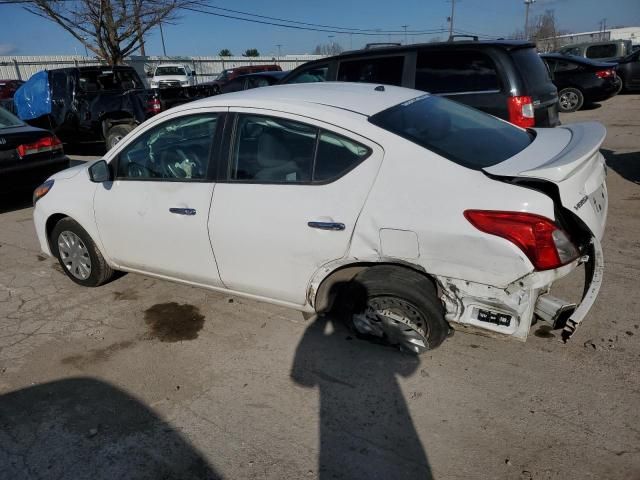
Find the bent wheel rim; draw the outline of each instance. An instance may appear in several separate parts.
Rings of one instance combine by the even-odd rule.
[[[82,280],[88,279],[91,274],[91,260],[88,249],[80,237],[70,231],[62,231],[58,237],[58,250],[62,264],[73,277]]]
[[[365,312],[353,315],[353,325],[359,333],[380,338],[393,345],[399,345],[402,349],[417,353],[427,350],[428,346],[425,339],[428,335],[427,323],[416,307],[409,302],[396,297],[382,296],[369,299]]]

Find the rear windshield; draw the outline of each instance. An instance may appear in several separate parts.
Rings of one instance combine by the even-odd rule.
[[[551,78],[549,72],[544,63],[534,48],[522,48],[513,50],[511,54],[520,73],[530,91],[535,92],[548,90],[548,87],[551,82]]]
[[[15,127],[22,126],[25,124],[12,114],[0,107],[0,129]]]
[[[386,110],[370,117],[369,122],[409,140],[462,166],[477,170],[498,164],[522,151],[531,143],[533,136],[521,129],[485,113],[446,99],[427,95],[409,101]]]
[[[179,75],[186,75],[184,68],[176,66],[163,66],[157,68],[155,72],[156,76]]]

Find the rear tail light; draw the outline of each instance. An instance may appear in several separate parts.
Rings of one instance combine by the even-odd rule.
[[[525,128],[534,127],[535,125],[534,111],[532,98],[529,96],[514,96],[508,98],[507,103],[508,103],[509,121],[518,126]]]
[[[154,115],[161,112],[162,108],[160,100],[157,98],[152,98],[148,100],[147,104],[147,108],[146,110],[148,114]]]
[[[23,144],[19,145],[16,149],[20,158],[30,155],[61,150],[63,149],[62,142],[55,136],[49,136],[39,139],[33,143]]]
[[[522,250],[532,263],[536,270],[547,270],[557,268],[574,260],[578,257],[578,251],[565,232],[558,227],[553,221],[545,217],[531,213],[499,211],[475,210],[466,210],[464,214],[468,221],[474,225],[477,229],[486,233],[498,236],[510,241]]]
[[[603,79],[608,78],[612,78],[616,76],[616,74],[615,70],[611,69],[607,69],[605,70],[597,71],[595,74],[597,77]]]

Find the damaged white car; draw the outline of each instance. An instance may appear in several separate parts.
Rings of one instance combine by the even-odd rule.
[[[410,89],[364,84],[325,83],[278,86],[213,97],[171,109],[139,126],[101,160],[57,173],[34,192],[34,219],[42,251],[58,258],[67,275],[79,285],[97,286],[109,280],[115,270],[135,272],[288,306],[309,313],[327,311],[337,299],[348,308],[356,331],[418,353],[439,345],[456,323],[525,340],[535,316],[563,329],[567,339],[590,311],[602,281],[603,259],[600,244],[607,217],[606,167],[599,148],[607,132],[599,123],[582,123],[550,129],[525,130],[460,104]],[[577,307],[550,294],[552,283],[581,265],[586,264],[585,296]]]

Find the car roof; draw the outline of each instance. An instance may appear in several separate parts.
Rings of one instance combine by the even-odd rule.
[[[298,84],[278,85],[215,96],[193,102],[184,105],[184,109],[195,107],[237,106],[289,110],[298,110],[302,106],[307,110],[311,109],[324,110],[328,107],[332,109],[340,109],[366,116],[370,116],[399,104],[418,97],[428,95],[423,92],[401,87],[375,84],[340,82],[299,83]],[[173,111],[182,107],[173,107]]]
[[[163,63],[158,65],[157,64],[156,68],[161,67],[179,67],[183,68],[187,66],[186,65],[177,63]]]
[[[288,71],[265,71],[261,72],[257,72],[246,74],[240,75],[235,79],[240,79],[254,77],[272,77],[277,79],[282,78],[290,72]]]
[[[511,50],[523,48],[535,48],[535,44],[528,41],[518,40],[498,40],[482,41],[471,40],[467,41],[454,41],[438,42],[403,45],[395,45],[365,49],[347,51],[337,55],[321,59],[315,60],[314,63],[318,62],[329,61],[336,59],[355,56],[364,56],[368,55],[375,56],[382,54],[399,53],[425,48],[430,49],[467,49],[471,47],[475,48],[490,47],[498,48],[506,50]]]
[[[572,55],[567,55],[559,53],[548,53],[546,54],[540,54],[541,58],[546,59],[554,59],[592,66],[614,66],[617,64],[614,62],[605,62]]]

